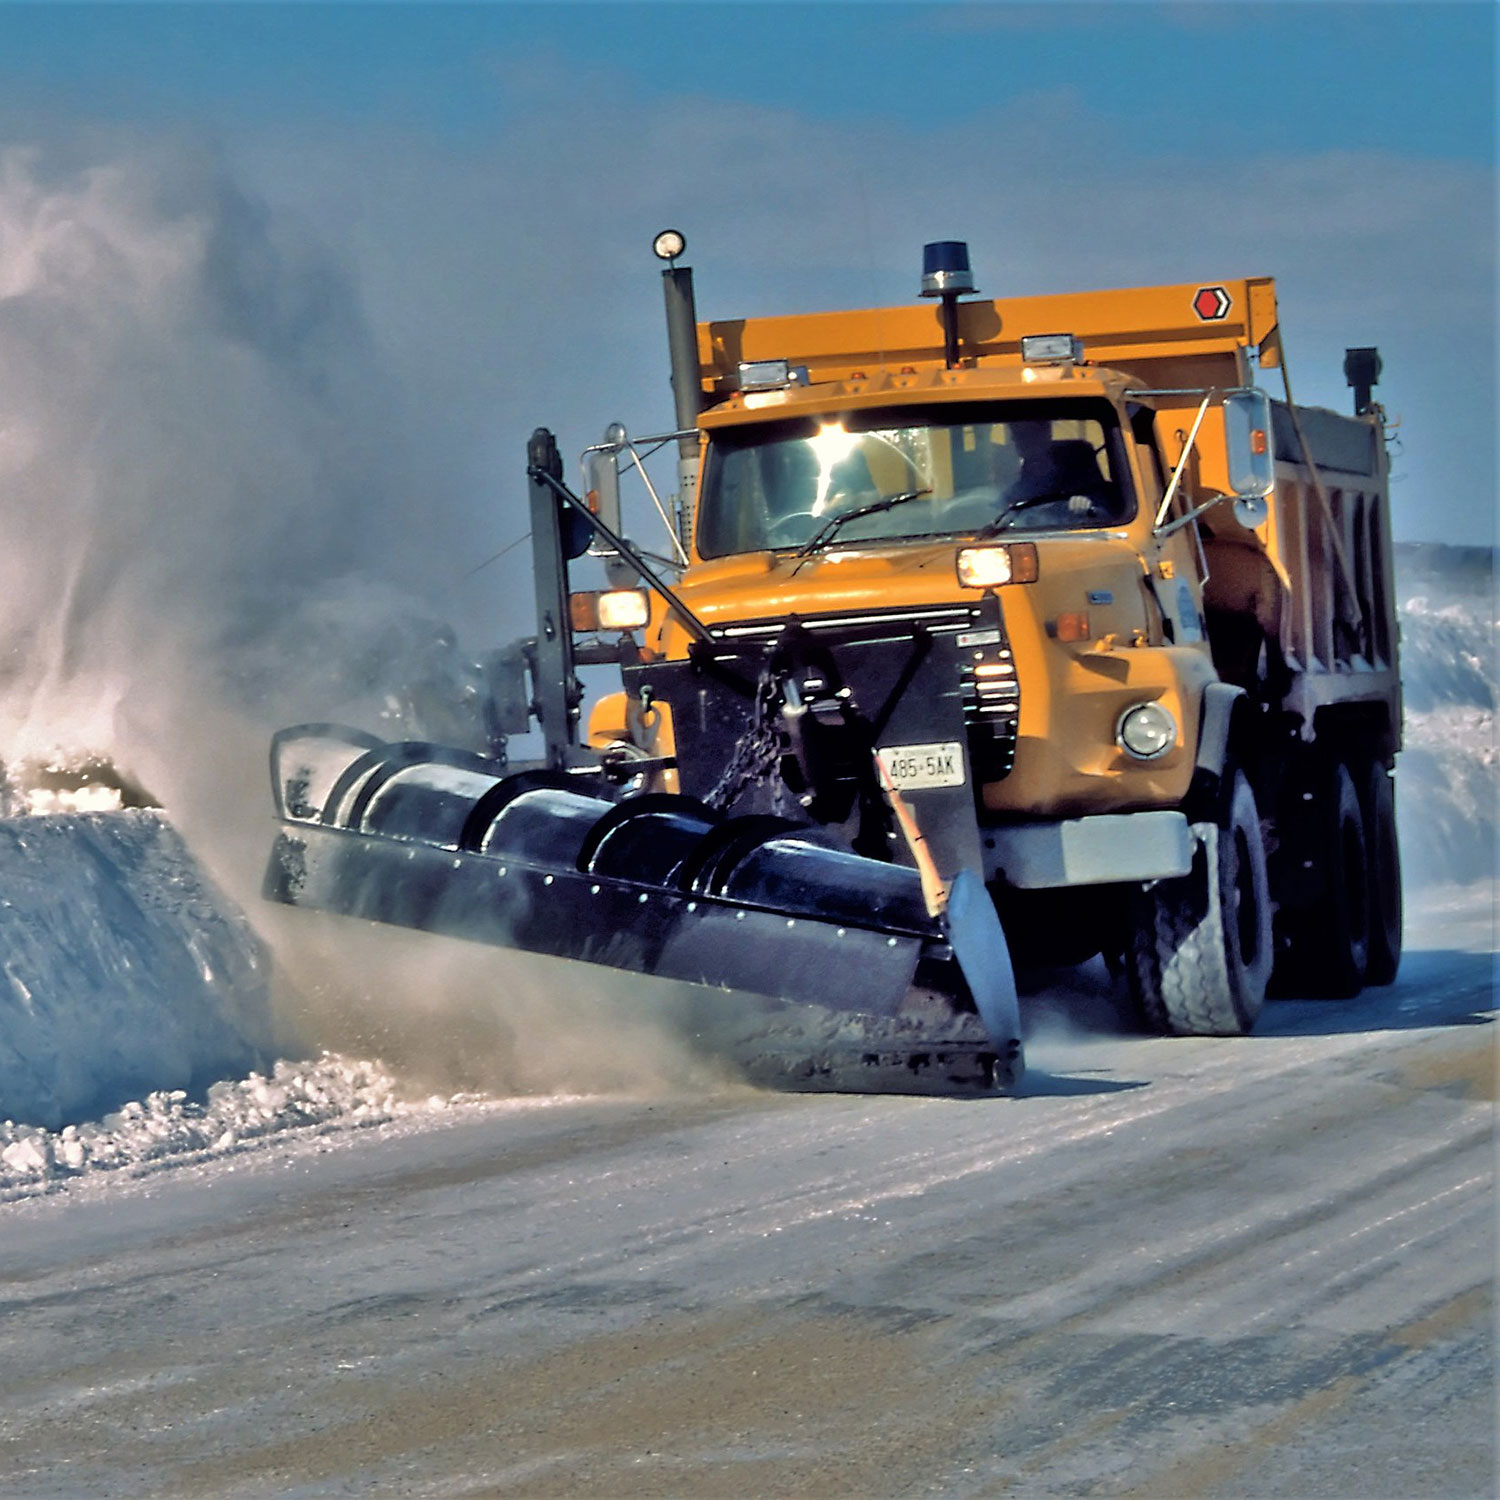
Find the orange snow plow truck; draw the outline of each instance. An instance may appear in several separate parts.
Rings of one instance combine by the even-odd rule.
[[[660,235],[677,425],[648,439],[616,425],[584,452],[578,493],[568,485],[552,434],[538,428],[527,450],[537,632],[491,660],[490,742],[476,751],[387,743],[321,724],[282,731],[272,749],[280,832],[266,881],[273,899],[691,982],[884,1020],[913,1069],[984,1087],[1012,1087],[1023,1067],[1014,967],[1107,959],[1150,1028],[1196,1036],[1248,1033],[1272,992],[1342,996],[1394,979],[1401,948],[1401,897],[1392,776],[1401,733],[1385,437],[1374,348],[1346,352],[1355,415],[1272,401],[1257,380],[1284,365],[1274,282],[1257,278],[1015,299],[981,300],[961,241],[924,248],[923,305],[698,323],[680,234]],[[640,473],[660,536],[648,546],[625,536],[619,481]],[[641,460],[662,444],[676,450],[676,495],[660,494]],[[539,724],[546,754],[530,766],[509,761],[504,737]],[[582,727],[582,667],[619,672]],[[574,589],[569,569],[587,550],[606,588]]]

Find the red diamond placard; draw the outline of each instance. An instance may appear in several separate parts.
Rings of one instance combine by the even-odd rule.
[[[1201,321],[1219,321],[1226,318],[1233,304],[1232,299],[1226,288],[1220,285],[1201,287],[1196,291],[1192,300],[1193,310]]]

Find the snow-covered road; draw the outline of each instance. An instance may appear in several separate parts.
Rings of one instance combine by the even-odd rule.
[[[584,1494],[1032,1494],[1478,1496],[1493,1493],[1494,1086],[1492,917],[1485,890],[1418,915],[1400,983],[1349,1004],[1279,1003],[1252,1040],[1149,1039],[1047,1028],[1032,1042],[1033,1090],[1021,1100],[957,1101],[722,1092],[688,1098],[461,1104],[338,1135],[291,1132],[263,1149],[147,1175],[95,1174],[62,1192],[9,1204],[0,1223],[0,1492],[17,1495]]]

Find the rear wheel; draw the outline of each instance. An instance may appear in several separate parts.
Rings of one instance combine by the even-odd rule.
[[[1127,979],[1133,998],[1150,1028],[1185,1035],[1244,1035],[1253,1028],[1263,1004],[1272,958],[1271,914],[1265,849],[1254,795],[1243,773],[1233,772],[1227,808],[1216,823],[1194,824],[1195,848],[1193,868],[1186,877],[1158,882],[1140,895],[1127,946]]]
[[[1396,978],[1402,950],[1403,905],[1400,859],[1395,816],[1394,783],[1384,764],[1374,760],[1366,766],[1361,777],[1360,798],[1363,816],[1369,884],[1369,937],[1365,984],[1376,986],[1389,985]]]
[[[1371,953],[1371,881],[1366,842],[1364,813],[1349,766],[1339,761],[1324,775],[1317,802],[1324,812],[1316,856],[1323,869],[1322,893],[1311,907],[1288,915],[1284,945],[1278,962],[1278,993],[1323,998],[1348,998],[1357,994],[1365,983]]]

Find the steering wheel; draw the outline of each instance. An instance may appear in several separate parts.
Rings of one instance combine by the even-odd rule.
[[[1040,494],[1022,498],[1008,503],[1004,508],[1001,515],[984,530],[997,532],[1004,529],[1019,512],[1041,505],[1055,503],[1068,497],[1054,494]]]

